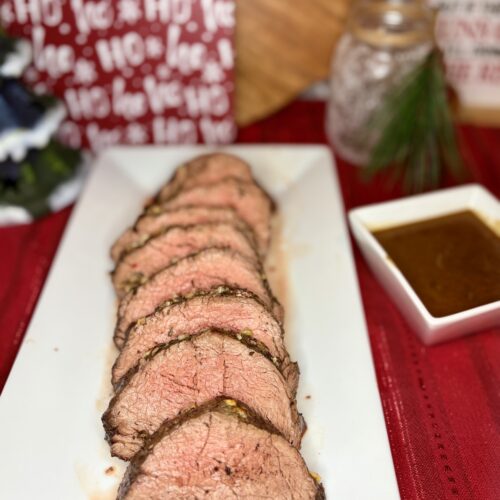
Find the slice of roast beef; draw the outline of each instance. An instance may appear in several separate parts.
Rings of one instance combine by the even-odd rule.
[[[229,499],[233,500],[262,498],[277,500],[320,500],[325,498],[324,489],[311,475],[298,451],[285,440],[275,429],[252,412],[249,407],[238,401],[220,398],[201,407],[191,410],[163,424],[146,445],[132,460],[121,483],[118,494],[118,500]]]
[[[170,209],[193,205],[216,206],[228,206],[234,209],[242,220],[246,222],[255,233],[261,255],[265,255],[269,246],[270,234],[270,221],[274,206],[272,201],[266,193],[254,183],[245,182],[232,178],[228,178],[217,183],[199,186],[188,189],[184,189],[178,192],[162,205],[163,208]]]
[[[214,153],[200,156],[188,162],[177,169],[174,174],[171,180],[162,187],[156,199],[161,202],[167,200],[181,190],[204,184],[211,184],[219,181],[227,177],[231,177],[249,182],[253,180],[251,169],[248,164],[241,159],[233,155],[222,153]]]
[[[209,248],[182,259],[152,276],[148,281],[127,293],[119,303],[114,339],[117,347],[121,348],[126,337],[127,329],[136,321],[154,312],[156,308],[164,302],[179,296],[184,296],[197,291],[208,291],[213,288],[223,286],[245,289],[255,294],[267,307],[271,308],[281,322],[283,315],[283,310],[271,293],[259,264],[230,249]]]
[[[229,207],[218,207],[188,206],[172,210],[158,211],[150,211],[143,214],[138,218],[134,226],[128,229],[120,236],[111,249],[111,255],[114,261],[118,261],[121,255],[135,248],[140,246],[153,236],[158,234],[171,226],[181,226],[199,224],[222,222],[230,223],[254,237],[253,233],[245,222],[244,223],[234,210]]]
[[[229,248],[238,252],[250,259],[257,261],[258,256],[250,238],[243,232],[232,224],[224,223],[209,223],[189,226],[172,226],[160,234],[152,238],[139,247],[123,255],[118,261],[112,274],[113,283],[118,296],[122,297],[125,293],[168,265],[183,257],[197,252],[205,248]]]
[[[130,328],[124,345],[112,368],[112,381],[114,385],[150,351],[157,346],[168,343],[180,337],[193,335],[208,329],[214,329],[229,332],[252,339],[264,345],[281,371],[291,376],[290,385],[295,392],[298,377],[289,372],[298,370],[289,370],[290,359],[284,345],[282,326],[266,306],[252,292],[220,286],[207,292],[198,292],[188,297],[180,297],[164,303],[152,314],[141,319]]]
[[[157,347],[132,371],[124,378],[103,417],[107,437],[111,445],[112,454],[124,459],[130,459],[141,447],[146,437],[155,432],[163,421],[174,418],[181,412],[222,395],[242,401],[277,428],[294,446],[299,446],[304,429],[303,419],[297,412],[294,398],[284,377],[263,351],[225,333],[210,331],[198,335],[175,341],[163,347]]]

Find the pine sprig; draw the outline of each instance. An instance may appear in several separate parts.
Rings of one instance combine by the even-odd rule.
[[[370,130],[382,130],[381,135],[373,150],[371,159],[365,171],[370,176],[392,167],[393,176],[402,178],[405,188],[410,191],[420,191],[438,186],[446,169],[456,176],[460,175],[463,170],[450,109],[444,73],[439,52],[435,49],[417,68],[407,75],[385,100],[368,125]]]

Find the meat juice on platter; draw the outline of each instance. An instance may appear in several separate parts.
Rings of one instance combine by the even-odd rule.
[[[114,340],[120,351],[112,369],[113,396],[102,418],[112,455],[130,461],[118,492],[118,499],[233,498],[255,496],[282,499],[307,499],[324,498],[324,490],[317,475],[309,471],[299,451],[306,425],[297,408],[296,397],[299,369],[286,350],[283,326],[283,310],[268,284],[264,264],[271,237],[271,223],[276,207],[269,196],[253,178],[250,166],[236,156],[217,153],[195,158],[179,167],[174,175],[159,191],[154,201],[116,241],[110,252],[116,267],[111,276],[119,301]]]

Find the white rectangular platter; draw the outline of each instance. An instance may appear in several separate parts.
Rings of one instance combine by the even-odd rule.
[[[110,457],[99,420],[109,398],[110,365],[115,354],[111,342],[116,302],[108,275],[112,267],[108,249],[119,233],[135,219],[145,199],[153,194],[180,163],[209,149],[200,147],[143,148],[120,148],[105,151],[93,168],[85,189],[72,216],[21,349],[0,400],[0,499],[100,500],[113,499],[124,468],[123,463]],[[297,403],[308,424],[302,451],[310,469],[321,475],[328,498],[338,500],[391,500],[399,497],[375,376],[338,183],[329,150],[319,146],[280,146],[230,146],[227,151],[240,155],[252,165],[256,177],[275,199],[282,215],[282,256],[286,284],[287,344],[293,357],[299,361],[302,372]]]

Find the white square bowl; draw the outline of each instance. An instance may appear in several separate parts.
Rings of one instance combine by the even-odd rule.
[[[500,324],[500,300],[495,302],[443,317],[434,317],[429,312],[406,279],[373,235],[373,231],[446,215],[468,209],[474,211],[495,233],[500,234],[500,204],[494,196],[480,185],[471,184],[383,203],[370,205],[354,209],[349,212],[349,220],[352,231],[362,252],[370,267],[410,324],[425,344],[430,345],[468,334]]]

